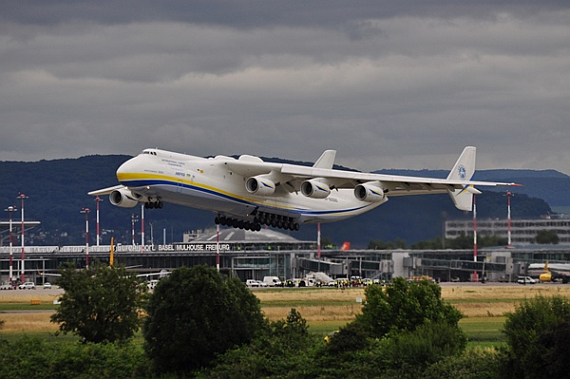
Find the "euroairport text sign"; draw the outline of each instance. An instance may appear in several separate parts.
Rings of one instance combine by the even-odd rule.
[[[206,252],[215,252],[218,248],[218,244],[215,243],[211,244],[207,244],[200,243],[196,244],[191,244],[169,245],[158,245],[151,248],[151,251],[161,252],[162,251],[166,252],[175,251],[183,251]],[[219,251],[230,251],[231,249],[230,244],[219,244]]]

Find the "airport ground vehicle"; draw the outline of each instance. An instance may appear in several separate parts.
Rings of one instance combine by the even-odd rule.
[[[260,287],[260,285],[259,281],[252,279],[247,279],[246,281],[246,285],[249,287]]]
[[[46,289],[51,289],[52,287],[51,283],[47,282],[43,284],[43,288]]]
[[[536,280],[528,276],[519,276],[517,280],[517,283],[522,284],[535,284],[536,282]]]
[[[24,282],[18,286],[18,289],[36,289],[35,284],[32,282]]]
[[[10,290],[14,289],[14,286],[9,283],[3,283],[1,284],[0,285],[0,290]]]
[[[282,287],[283,285],[283,284],[280,279],[276,276],[266,276],[263,278],[263,282],[267,284],[268,286],[273,287]]]

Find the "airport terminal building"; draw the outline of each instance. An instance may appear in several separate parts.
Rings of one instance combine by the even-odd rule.
[[[282,279],[301,278],[312,272],[323,272],[334,278],[348,278],[355,276],[365,278],[391,280],[395,276],[410,277],[418,275],[428,275],[440,281],[462,280],[467,281],[472,280],[474,271],[490,280],[516,280],[518,275],[525,274],[529,263],[570,261],[570,245],[527,245],[509,249],[503,248],[482,249],[475,260],[473,250],[345,250],[330,248],[319,250],[316,241],[300,241],[289,235],[270,229],[254,232],[238,229],[222,229],[219,235],[213,230],[201,232],[186,242],[167,245],[144,246],[138,245],[117,245],[114,250],[114,262],[131,267],[140,274],[154,273],[164,270],[171,270],[184,266],[206,265],[219,268],[222,273],[237,277],[244,282],[248,279],[261,279],[265,276],[277,276]],[[26,280],[42,284],[63,265],[69,262],[84,268],[86,261],[86,246],[26,246],[24,254],[24,273]],[[0,281],[7,282],[9,274],[10,247],[0,247]],[[111,246],[89,246],[90,261],[96,260],[109,263]],[[12,248],[13,276],[19,278],[21,270],[21,247]]]
[[[560,244],[570,244],[570,219],[562,217],[546,217],[541,219],[516,219],[511,221],[511,240],[513,245],[529,245],[535,243],[535,239],[539,231],[552,231],[558,236]],[[497,236],[503,238],[507,238],[508,234],[508,221],[505,219],[490,219],[486,220],[477,220],[477,234],[483,236]],[[472,234],[473,228],[473,220],[449,220],[445,222],[445,237],[449,239],[457,238],[463,234],[466,235]]]

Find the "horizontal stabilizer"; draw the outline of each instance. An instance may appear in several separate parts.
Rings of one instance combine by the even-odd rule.
[[[466,189],[461,189],[447,190],[454,204],[459,210],[468,211],[472,211],[473,197],[474,193],[465,188]]]

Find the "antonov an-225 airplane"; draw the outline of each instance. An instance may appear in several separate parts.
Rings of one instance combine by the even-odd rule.
[[[336,150],[326,150],[312,167],[298,165],[266,162],[255,156],[243,155],[236,159],[225,156],[204,158],[152,148],[145,149],[137,156],[123,163],[115,173],[121,185],[90,192],[89,195],[108,195],[112,204],[121,207],[133,207],[142,202],[146,208],[162,208],[163,201],[215,212],[217,224],[257,231],[264,225],[298,231],[300,224],[338,221],[362,214],[384,203],[393,196],[448,193],[458,209],[471,211],[473,195],[481,193],[474,186],[513,186],[517,184],[476,181],[470,180],[475,170],[476,148],[468,146],[463,151],[446,179],[400,176],[355,172],[333,169]]]

